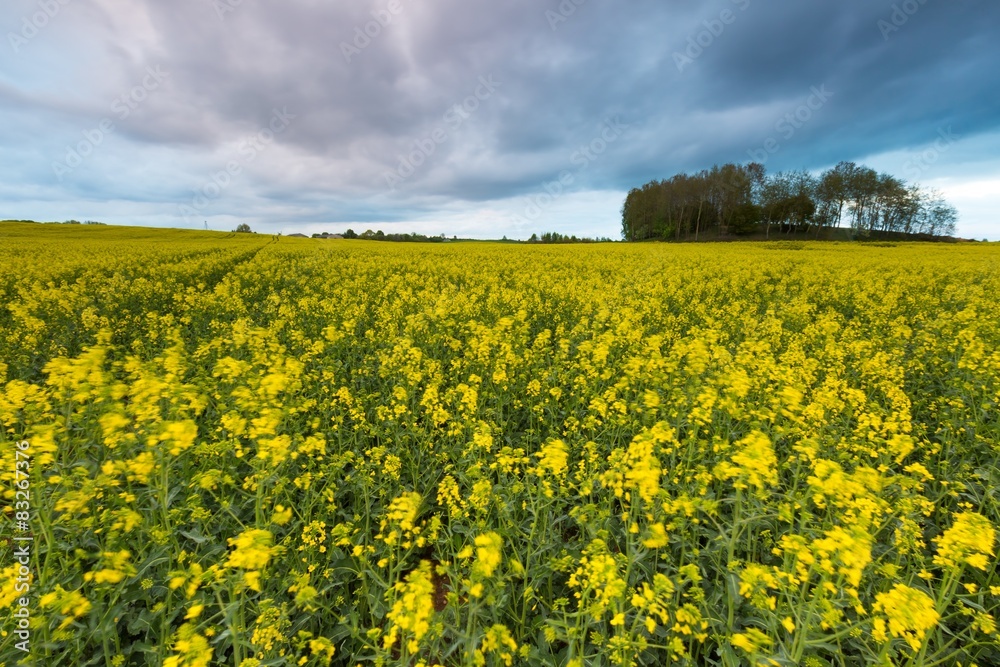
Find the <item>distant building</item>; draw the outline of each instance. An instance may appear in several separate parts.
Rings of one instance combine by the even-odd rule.
[[[301,238],[309,238],[305,235],[300,233],[293,233],[295,234],[291,234],[287,235],[290,237]]]

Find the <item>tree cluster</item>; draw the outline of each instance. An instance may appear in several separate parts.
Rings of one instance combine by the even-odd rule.
[[[611,242],[612,240],[608,238],[600,238],[578,237],[574,235],[564,235],[557,232],[546,232],[541,235],[533,234],[528,241],[530,243],[555,244],[595,243]]]
[[[654,239],[675,240],[697,240],[707,234],[722,236],[762,231],[769,237],[774,227],[776,232],[820,233],[824,228],[850,227],[856,235],[865,236],[877,232],[892,232],[941,236],[954,236],[958,212],[936,191],[909,184],[898,178],[852,162],[842,162],[818,176],[802,171],[781,172],[769,175],[762,164],[727,164],[693,174],[678,174],[668,179],[650,182],[629,192],[622,209],[622,234],[628,242]]]
[[[387,234],[380,230],[376,231],[368,230],[360,235],[354,234],[351,229],[344,233],[344,238],[358,238],[366,240],[371,240],[397,242],[439,243],[446,240],[444,235],[436,236],[426,236],[421,234],[411,233],[391,233]],[[347,235],[352,233],[352,236]]]

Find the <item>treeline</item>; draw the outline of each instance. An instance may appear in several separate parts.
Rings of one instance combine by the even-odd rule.
[[[727,164],[693,174],[678,174],[668,179],[650,182],[629,192],[622,208],[622,234],[628,242],[654,239],[675,240],[696,240],[707,234],[718,236],[747,234],[762,231],[769,237],[771,233],[815,232],[817,237],[824,228],[848,227],[861,237],[878,231],[947,236],[955,235],[957,212],[937,191],[924,189],[895,177],[852,162],[842,162],[818,177],[803,171],[782,172],[768,175],[762,164]]]
[[[578,237],[574,235],[564,235],[557,232],[547,232],[539,236],[533,233],[527,243],[558,244],[593,243],[601,243],[612,242],[612,239],[602,237],[600,238]]]
[[[54,224],[77,225],[95,225],[106,226],[108,223],[92,220],[87,220],[82,222],[74,219],[64,221],[40,222],[33,220],[0,220],[0,222],[13,222],[27,224]]]
[[[387,234],[380,230],[374,231],[369,229],[359,235],[349,228],[342,236],[346,239],[357,239],[396,242],[440,243],[446,240],[444,235],[436,236],[426,236],[421,234],[411,233],[391,233]]]

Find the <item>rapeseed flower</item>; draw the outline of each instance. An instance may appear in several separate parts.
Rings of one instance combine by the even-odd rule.
[[[229,538],[228,543],[233,549],[227,558],[226,566],[248,570],[259,570],[264,568],[276,554],[282,553],[282,547],[273,545],[273,536],[270,531],[258,529],[252,529],[242,533],[235,538]]]
[[[873,612],[884,614],[874,619],[873,635],[879,642],[887,641],[886,628],[887,621],[890,634],[894,637],[901,638],[915,651],[920,649],[929,631],[937,626],[940,616],[935,607],[934,601],[923,591],[901,584],[896,584],[889,592],[877,594]]]
[[[412,654],[419,650],[421,640],[431,631],[431,622],[434,612],[434,603],[433,599],[434,587],[430,561],[421,561],[419,567],[406,576],[405,580],[396,584],[393,589],[395,600],[387,616],[392,626],[384,638],[384,648],[392,648],[401,639],[406,639],[406,649]]]
[[[163,663],[163,667],[209,667],[213,654],[213,649],[206,638],[197,632],[194,625],[186,623],[180,627],[172,644],[173,655],[166,658]]]
[[[937,546],[937,552],[934,558],[934,563],[947,568],[966,565],[985,571],[994,554],[994,546],[996,539],[996,530],[990,521],[980,514],[972,512],[963,512],[955,517],[953,525],[934,541]]]

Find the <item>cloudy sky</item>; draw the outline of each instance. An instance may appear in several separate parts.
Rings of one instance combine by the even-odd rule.
[[[243,221],[260,231],[307,232],[376,229],[519,239],[542,230],[619,237],[621,204],[628,189],[653,179],[718,163],[766,159],[767,169],[822,169],[846,158],[943,191],[960,212],[960,235],[1000,239],[1000,39],[1000,5],[994,0],[856,0],[766,3],[762,0],[632,0],[614,3],[598,0],[354,0],[130,0],[2,0],[0,22],[0,218],[101,220],[121,224],[228,229]]]

